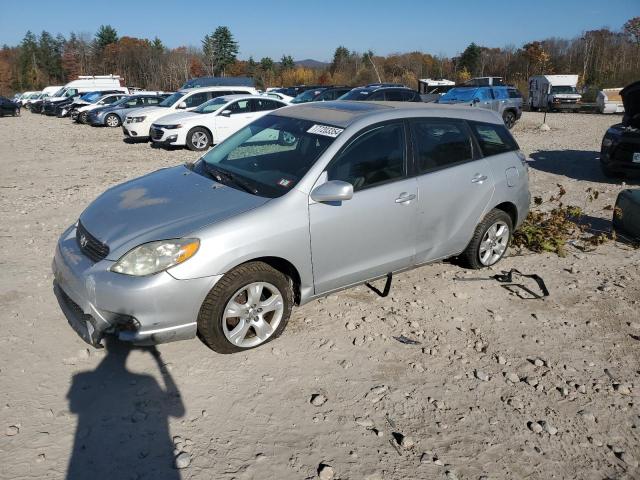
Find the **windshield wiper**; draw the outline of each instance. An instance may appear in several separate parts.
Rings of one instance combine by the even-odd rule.
[[[212,167],[205,162],[205,168],[210,175],[214,177],[217,181],[223,182],[223,179],[239,187],[243,190],[249,193],[256,195],[258,194],[258,191],[246,182],[240,178],[227,171],[225,171]]]

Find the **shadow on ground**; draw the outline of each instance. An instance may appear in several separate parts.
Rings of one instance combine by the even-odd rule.
[[[622,176],[618,178],[607,178],[602,172],[600,166],[600,153],[596,151],[568,150],[558,150],[556,151],[538,151],[530,155],[532,161],[529,162],[529,166],[537,170],[564,176],[578,180],[614,184],[619,184],[623,181],[629,183],[637,183],[638,179]]]
[[[95,370],[83,372],[74,375],[68,397],[71,412],[78,416],[78,423],[67,473],[67,480],[97,480],[130,479],[177,480],[181,478],[179,471],[174,469],[173,443],[169,430],[169,417],[180,417],[184,415],[185,409],[174,381],[162,363],[159,353],[155,347],[144,349],[154,358],[163,378],[164,385],[160,385],[154,376],[130,372],[126,367],[126,360],[134,347],[116,340],[112,340],[107,343],[106,355]]]

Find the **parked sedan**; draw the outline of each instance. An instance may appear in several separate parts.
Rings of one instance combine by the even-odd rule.
[[[235,95],[228,95],[213,99],[188,112],[179,112],[162,117],[151,126],[151,138],[154,143],[159,144],[180,146],[185,145],[192,150],[201,151],[219,143],[243,127],[260,117],[276,109],[287,106],[287,104],[278,100],[259,96]]]
[[[112,94],[102,95],[95,99],[90,103],[78,106],[71,111],[70,115],[73,121],[79,123],[86,124],[90,111],[113,104],[117,101],[129,96],[128,94],[120,93],[110,93]]]
[[[278,337],[283,331],[294,307],[344,288],[433,261],[457,255],[469,268],[493,267],[505,254],[513,230],[528,214],[529,198],[527,165],[515,141],[495,111],[417,103],[387,103],[319,102],[279,109],[252,122],[206,153],[194,164],[165,168],[114,187],[101,194],[60,237],[53,262],[57,299],[75,330],[88,342],[96,346],[106,334],[137,344],[151,344],[200,337],[214,350],[224,353],[245,351]]]
[[[10,115],[15,116],[19,116],[21,111],[20,105],[16,102],[0,95],[0,116]]]
[[[386,84],[372,84],[364,87],[354,88],[337,99],[341,100],[364,101],[391,101],[414,102],[422,102],[420,94],[416,91],[403,86],[393,86]]]
[[[132,95],[123,98],[109,105],[91,110],[86,118],[86,123],[95,126],[105,126],[114,128],[121,126],[126,115],[130,109],[150,107],[156,106],[169,95]]]
[[[334,87],[328,86],[330,87],[322,87],[315,89],[308,90],[300,94],[293,99],[292,99],[290,103],[295,104],[320,101],[328,101],[335,100],[344,95],[353,89],[349,87],[339,86]]]

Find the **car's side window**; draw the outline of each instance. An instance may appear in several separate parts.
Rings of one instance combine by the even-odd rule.
[[[184,100],[186,104],[187,108],[197,107],[198,106],[203,103],[207,100],[207,94],[206,92],[202,92],[200,93],[195,93]]]
[[[384,91],[380,91],[382,92],[377,92],[373,94],[368,98],[365,97],[366,100],[373,101],[381,101],[385,100],[384,94],[385,95]]]
[[[156,105],[160,102],[159,101],[158,97],[147,97],[146,100],[146,104],[151,105]]]
[[[491,100],[493,99],[490,88],[480,88],[477,94],[477,96],[480,100],[484,100],[486,101]]]
[[[422,174],[467,162],[473,160],[473,154],[470,133],[464,121],[455,119],[426,118],[410,120],[411,130],[414,141],[414,149],[418,173]]]
[[[133,108],[133,107],[137,106],[138,102],[137,104],[138,100],[136,99],[130,99],[132,100],[128,100],[125,104],[125,107],[128,108]]]
[[[251,108],[253,112],[266,111],[270,111],[278,108],[282,105],[280,103],[265,99],[251,99],[252,108]]]
[[[390,90],[386,91],[385,99],[388,101],[403,101],[403,96],[401,91],[399,90]]]
[[[517,144],[504,125],[475,122],[470,122],[471,128],[480,146],[482,154],[486,157],[520,149]]]
[[[405,177],[405,141],[404,126],[402,122],[395,122],[374,127],[360,134],[332,161],[327,170],[328,180],[339,180],[351,183],[356,191],[382,184]]]
[[[237,114],[241,114],[250,113],[251,111],[249,100],[241,100],[233,103],[226,108],[231,111],[231,115]]]

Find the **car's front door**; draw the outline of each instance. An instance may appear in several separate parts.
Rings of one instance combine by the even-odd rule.
[[[215,129],[215,143],[219,143],[233,133],[252,121],[254,115],[251,109],[251,105],[248,99],[234,101],[216,116]]]
[[[324,293],[407,267],[412,263],[415,250],[415,228],[417,197],[417,183],[415,178],[407,178],[407,148],[405,123],[400,120],[370,127],[355,135],[347,145],[329,164],[317,185],[325,180],[341,180],[351,183],[354,188],[353,198],[339,203],[318,203],[310,200],[309,211],[313,272],[316,295]]]
[[[417,264],[451,256],[459,253],[465,248],[493,195],[494,189],[494,179],[489,163],[475,151],[470,129],[464,120],[431,117],[414,119],[410,121],[419,194],[418,210],[416,260]]]

